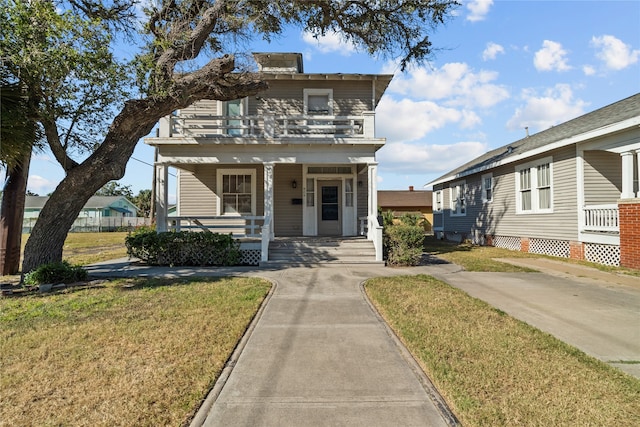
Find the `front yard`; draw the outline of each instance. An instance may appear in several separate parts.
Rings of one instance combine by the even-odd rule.
[[[270,288],[270,284],[260,279],[230,278],[198,280],[124,280],[104,283],[93,288],[52,294],[0,299],[0,425],[13,426],[23,425],[134,426],[181,425],[193,415],[219,375],[224,365]]]

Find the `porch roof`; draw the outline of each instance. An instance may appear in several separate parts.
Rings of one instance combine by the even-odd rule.
[[[457,179],[502,165],[546,152],[564,146],[584,141],[588,139],[640,125],[640,93],[627,98],[548,129],[490,151],[428,183],[424,186],[435,185]]]

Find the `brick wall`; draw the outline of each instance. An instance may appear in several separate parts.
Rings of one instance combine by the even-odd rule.
[[[620,266],[636,269],[640,269],[640,199],[626,199],[618,202],[619,210],[620,240]]]
[[[529,248],[530,244],[529,238],[522,237],[521,239],[520,246],[520,251],[523,252],[529,252]]]

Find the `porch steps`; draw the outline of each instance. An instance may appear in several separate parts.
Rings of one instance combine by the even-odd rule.
[[[269,261],[261,262],[261,266],[277,265],[298,266],[305,266],[317,264],[365,264],[384,265],[384,261],[375,261],[375,250],[373,242],[362,238],[277,238],[269,245]]]

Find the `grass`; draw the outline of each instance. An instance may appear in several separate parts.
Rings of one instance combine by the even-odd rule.
[[[94,233],[69,233],[65,241],[63,248],[63,258],[72,264],[83,265],[119,258],[126,257],[127,253],[124,241],[128,233],[126,232],[96,232]],[[23,250],[29,235],[23,233],[22,240],[22,248]]]
[[[271,286],[263,279],[229,278],[185,281],[173,280],[127,280],[107,283],[99,287],[53,294],[0,299],[0,421],[0,425],[89,425],[93,426],[128,425],[144,426],[181,425],[190,418],[210,389]]]
[[[523,425],[601,425],[640,425],[640,380],[633,378],[534,328],[505,314],[455,288],[428,276],[399,277],[370,279],[366,285],[366,290],[376,307],[421,365],[464,426]]]
[[[573,264],[577,264],[612,273],[623,274],[640,277],[640,270],[628,269],[629,268],[608,266],[581,260],[577,260],[530,253],[489,246],[479,246],[466,243],[457,244],[438,240],[430,236],[425,239],[424,251],[450,262],[460,265],[468,271],[483,272],[532,272],[537,270],[517,266],[498,261],[501,258],[543,258]]]

